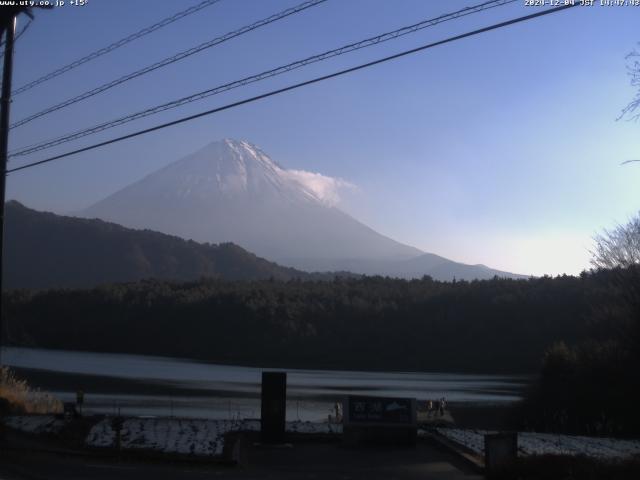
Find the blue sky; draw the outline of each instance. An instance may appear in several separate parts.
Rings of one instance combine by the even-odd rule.
[[[402,59],[125,142],[8,176],[7,195],[32,207],[63,213],[79,210],[151,172],[215,140],[228,137],[250,140],[286,167],[342,178],[359,188],[343,192],[341,207],[378,231],[400,241],[465,263],[482,263],[505,270],[531,274],[577,273],[588,267],[591,237],[602,229],[623,222],[640,209],[640,165],[618,165],[625,160],[640,157],[640,124],[615,119],[634,94],[625,71],[625,57],[640,41],[640,7],[593,7],[576,8],[432,49]],[[352,42],[480,2],[424,0],[332,0],[13,130],[10,141],[14,148],[66,133]],[[301,2],[285,0],[225,0],[14,98],[11,114],[14,121],[143,66]],[[197,1],[90,0],[86,6],[36,12],[36,19],[16,45],[14,87],[18,86],[191,5]],[[523,1],[451,22],[139,121],[74,143],[77,147],[186,115],[503,20],[537,11]],[[11,162],[9,167],[45,157],[42,153]],[[71,144],[47,152],[65,152]]]

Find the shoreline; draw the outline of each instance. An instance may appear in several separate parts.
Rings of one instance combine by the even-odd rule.
[[[133,379],[114,376],[94,374],[74,373],[32,368],[11,367],[18,377],[25,380],[35,388],[48,391],[57,391],[74,392],[81,390],[86,393],[90,392],[96,394],[116,394],[174,396],[213,397],[241,397],[249,399],[260,399],[260,383],[248,384],[252,389],[197,388],[186,384],[182,385],[177,382],[147,379]],[[485,400],[447,400],[448,406],[468,406],[477,404],[482,406],[499,408],[505,405],[516,403],[519,399],[514,400],[506,398],[503,400],[499,399]],[[295,387],[291,386],[293,391],[289,395],[290,399],[304,399],[312,401],[327,401],[342,398],[345,394],[332,392],[324,394],[320,393],[295,394]],[[425,396],[416,399],[422,401],[431,398],[438,398],[439,394],[425,392]],[[346,390],[358,390],[358,387],[333,387]],[[221,381],[220,384],[231,383]]]
[[[278,362],[268,362],[216,359],[217,360],[195,357],[170,356],[154,353],[146,353],[122,351],[95,351],[61,348],[13,345],[4,345],[0,347],[3,359],[8,349],[21,349],[37,351],[44,351],[80,354],[117,355],[134,356],[174,361],[190,362],[216,366],[239,367],[262,369],[273,369],[295,371],[310,371],[321,370],[351,373],[359,373],[422,374],[445,375],[471,375],[480,376],[484,375],[511,378],[520,377],[522,381],[533,378],[539,371],[491,371],[470,368],[466,370],[454,369],[438,369],[424,370],[388,367],[384,369],[380,367],[370,367],[363,365],[346,366],[329,363],[317,364],[313,363],[297,362],[297,367],[286,363]]]
[[[157,381],[137,380],[97,375],[75,374],[34,369],[14,368],[16,374],[31,384],[34,388],[69,397],[63,400],[74,400],[76,391],[81,390],[85,393],[86,407],[92,410],[108,412],[114,409],[103,396],[124,397],[116,404],[129,411],[145,411],[141,415],[153,415],[155,411],[161,416],[175,409],[175,413],[179,415],[192,410],[193,416],[199,416],[208,409],[214,418],[222,414],[225,418],[229,415],[227,410],[234,413],[253,411],[258,416],[260,397],[260,384],[255,385],[255,391],[239,391],[235,390],[190,388]],[[508,429],[512,427],[511,416],[517,402],[509,400],[500,401],[490,400],[483,401],[471,400],[469,401],[447,401],[447,409],[457,427],[477,429]],[[297,395],[291,391],[287,398],[292,417],[296,415],[297,408],[296,403],[300,402],[299,418],[319,418],[341,397],[333,394],[317,394]],[[126,397],[139,397],[130,400]],[[226,401],[232,402],[226,407]]]

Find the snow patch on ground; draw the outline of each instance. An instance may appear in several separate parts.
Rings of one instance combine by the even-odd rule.
[[[576,436],[528,432],[520,432],[518,436],[518,451],[521,456],[548,454],[581,455],[601,459],[621,459],[640,454],[640,440],[626,440],[610,438]],[[467,448],[480,455],[484,455],[484,434],[495,432],[480,430],[468,430],[449,428],[437,428],[437,433]]]
[[[183,454],[200,455],[221,455],[224,444],[223,434],[232,429],[232,422],[228,421],[184,420],[160,419],[131,419],[124,422],[121,435],[123,449],[146,449]]]
[[[115,445],[116,437],[115,431],[113,430],[110,419],[103,419],[92,427],[85,441],[86,445],[97,447],[107,447]]]
[[[218,456],[222,454],[224,448],[225,434],[236,431],[260,431],[260,420],[221,420],[154,418],[130,418],[123,421],[120,433],[121,449],[138,449],[201,456]],[[117,436],[112,419],[104,419],[93,426],[86,439],[86,445],[93,447],[116,447],[117,441]],[[342,433],[341,425],[331,425],[327,423],[295,422],[287,422],[286,431],[293,433],[325,434]]]
[[[287,422],[285,428],[287,432],[292,433],[317,434],[342,434],[342,424],[328,423],[318,423],[306,421],[307,422],[299,421]]]
[[[24,415],[20,416],[10,416],[3,419],[4,424],[9,427],[23,432],[36,434],[51,433],[57,433],[63,428],[65,424],[64,420],[56,418],[54,415]]]

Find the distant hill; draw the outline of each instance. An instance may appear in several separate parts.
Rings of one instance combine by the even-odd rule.
[[[345,270],[356,274],[373,276],[377,275],[405,279],[419,279],[426,275],[436,280],[442,281],[465,280],[488,280],[495,277],[517,279],[525,279],[529,276],[502,271],[479,264],[473,265],[456,262],[432,253],[425,253],[416,257],[403,260],[386,260],[364,259],[309,261],[299,260],[290,262],[290,266],[301,270],[310,271],[316,270],[323,271]]]
[[[91,287],[106,283],[132,281],[148,278],[185,281],[206,277],[234,280],[280,279],[285,280],[296,278],[308,279],[321,277],[278,265],[261,258],[232,243],[216,245],[203,244],[148,230],[135,230],[99,220],[70,217],[32,210],[14,200],[6,203],[5,223],[5,257],[4,274],[5,288]]]

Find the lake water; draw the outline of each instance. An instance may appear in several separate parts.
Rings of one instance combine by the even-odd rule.
[[[259,389],[263,370],[287,372],[288,419],[317,420],[326,418],[334,402],[349,394],[395,397],[412,397],[421,400],[445,397],[450,402],[501,403],[517,401],[528,380],[527,376],[505,375],[483,375],[440,373],[353,371],[294,369],[270,369],[212,364],[183,359],[124,354],[98,353],[3,347],[2,359],[4,364],[37,373],[41,379],[46,375],[48,388],[63,401],[75,401],[75,389],[68,384],[75,382],[83,385],[85,396],[85,412],[106,413],[120,413],[130,415],[171,415],[185,417],[216,418],[258,418],[260,413]],[[133,383],[153,387],[153,394],[135,393],[129,392]],[[90,388],[106,381],[111,385],[107,394],[103,388]]]

